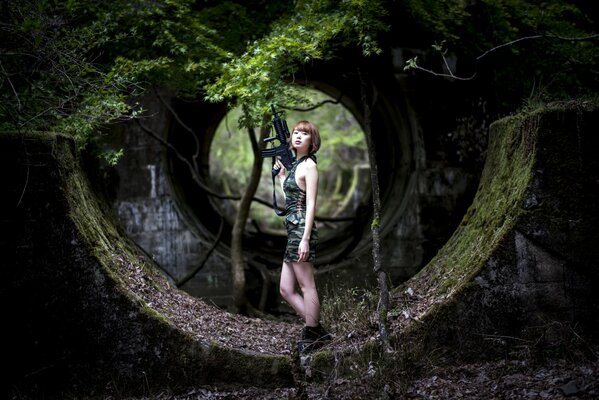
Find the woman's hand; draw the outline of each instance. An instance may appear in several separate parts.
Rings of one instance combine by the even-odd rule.
[[[302,262],[307,260],[309,256],[309,252],[310,248],[308,239],[302,239],[298,247],[298,262]]]
[[[277,175],[278,178],[281,179],[285,178],[286,172],[286,170],[280,159],[277,158],[273,167],[273,170],[277,170],[279,171]]]

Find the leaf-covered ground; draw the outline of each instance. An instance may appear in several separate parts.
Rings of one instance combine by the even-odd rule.
[[[246,387],[200,386],[188,389],[183,393],[153,393],[139,399],[181,400],[186,399],[329,399],[395,398],[408,399],[599,399],[599,361],[590,361],[593,355],[599,354],[598,349],[589,349],[589,360],[582,361],[579,354],[570,358],[580,361],[555,360],[535,361],[525,355],[520,359],[502,360],[477,364],[437,367],[431,366],[419,372],[405,371],[398,379],[396,370],[393,378],[386,378],[384,373],[373,364],[369,368],[357,367],[351,378],[333,373],[318,382],[311,380],[301,368],[296,387],[273,389]],[[146,276],[136,265],[122,265],[129,269],[129,283],[147,304],[159,311],[182,329],[206,342],[217,342],[223,346],[263,353],[296,356],[293,346],[301,330],[299,322],[281,322],[232,314],[176,290],[156,290],[146,286]],[[374,339],[374,331],[354,323],[347,326],[339,325],[334,340],[328,349],[338,354],[347,354],[348,349],[357,348],[366,341]]]
[[[541,365],[532,366],[525,363],[500,361],[495,363],[474,364],[445,368],[433,369],[426,375],[406,383],[389,382],[381,387],[374,394],[366,379],[360,380],[334,379],[324,384],[308,383],[301,388],[264,389],[251,387],[241,388],[221,388],[207,386],[191,389],[185,393],[176,395],[164,393],[138,399],[186,400],[197,399],[359,399],[373,398],[382,399],[555,399],[599,399],[599,364],[595,362],[574,364],[563,361],[551,361]]]

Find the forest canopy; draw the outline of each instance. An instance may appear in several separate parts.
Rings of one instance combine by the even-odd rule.
[[[112,0],[93,2],[85,0],[56,1],[46,0],[4,1],[1,6],[0,90],[0,130],[50,130],[72,135],[84,143],[105,123],[136,117],[143,113],[135,99],[150,87],[163,87],[182,97],[198,98],[243,107],[241,125],[258,126],[270,103],[285,103],[301,66],[336,57],[341,49],[351,49],[362,57],[384,57],[384,46],[395,34],[406,47],[430,48],[435,43],[443,54],[457,55],[462,61],[458,73],[470,74],[483,68],[493,75],[503,99],[519,104],[533,93],[537,98],[550,99],[595,94],[598,74],[599,54],[597,50],[596,19],[587,3],[574,1],[480,0],[470,2],[419,0],[388,1],[382,0],[286,0],[270,2],[252,1],[132,0],[123,8],[123,2]],[[294,98],[300,104],[308,103],[306,98]],[[495,52],[482,57],[488,50],[498,48]],[[514,42],[522,38],[532,38],[526,41]]]

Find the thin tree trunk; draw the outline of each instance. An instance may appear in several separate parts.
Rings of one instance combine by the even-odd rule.
[[[240,201],[237,215],[232,229],[231,250],[231,269],[233,281],[233,295],[235,308],[239,311],[246,308],[245,283],[245,263],[243,256],[242,240],[252,201],[256,192],[260,179],[263,160],[260,151],[263,144],[263,139],[267,137],[270,131],[269,126],[261,127],[259,143],[255,137],[254,129],[248,129],[248,132],[252,147],[254,156],[254,160],[248,185]]]
[[[376,103],[376,88],[368,85],[359,71],[361,86],[361,98],[364,109],[364,131],[367,143],[369,158],[371,181],[373,205],[373,216],[371,227],[373,242],[372,254],[374,263],[373,270],[376,275],[379,288],[379,302],[377,307],[380,339],[386,350],[390,350],[389,337],[387,323],[387,316],[389,308],[389,292],[387,278],[387,274],[381,264],[380,255],[380,192],[378,178],[378,173],[376,151],[372,136],[371,115],[371,107]]]

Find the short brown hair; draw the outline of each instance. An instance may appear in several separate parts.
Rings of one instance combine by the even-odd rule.
[[[321,139],[319,131],[315,125],[308,121],[303,120],[296,123],[292,131],[298,130],[303,131],[310,133],[311,137],[311,142],[310,153],[315,153],[319,150],[321,143]]]

